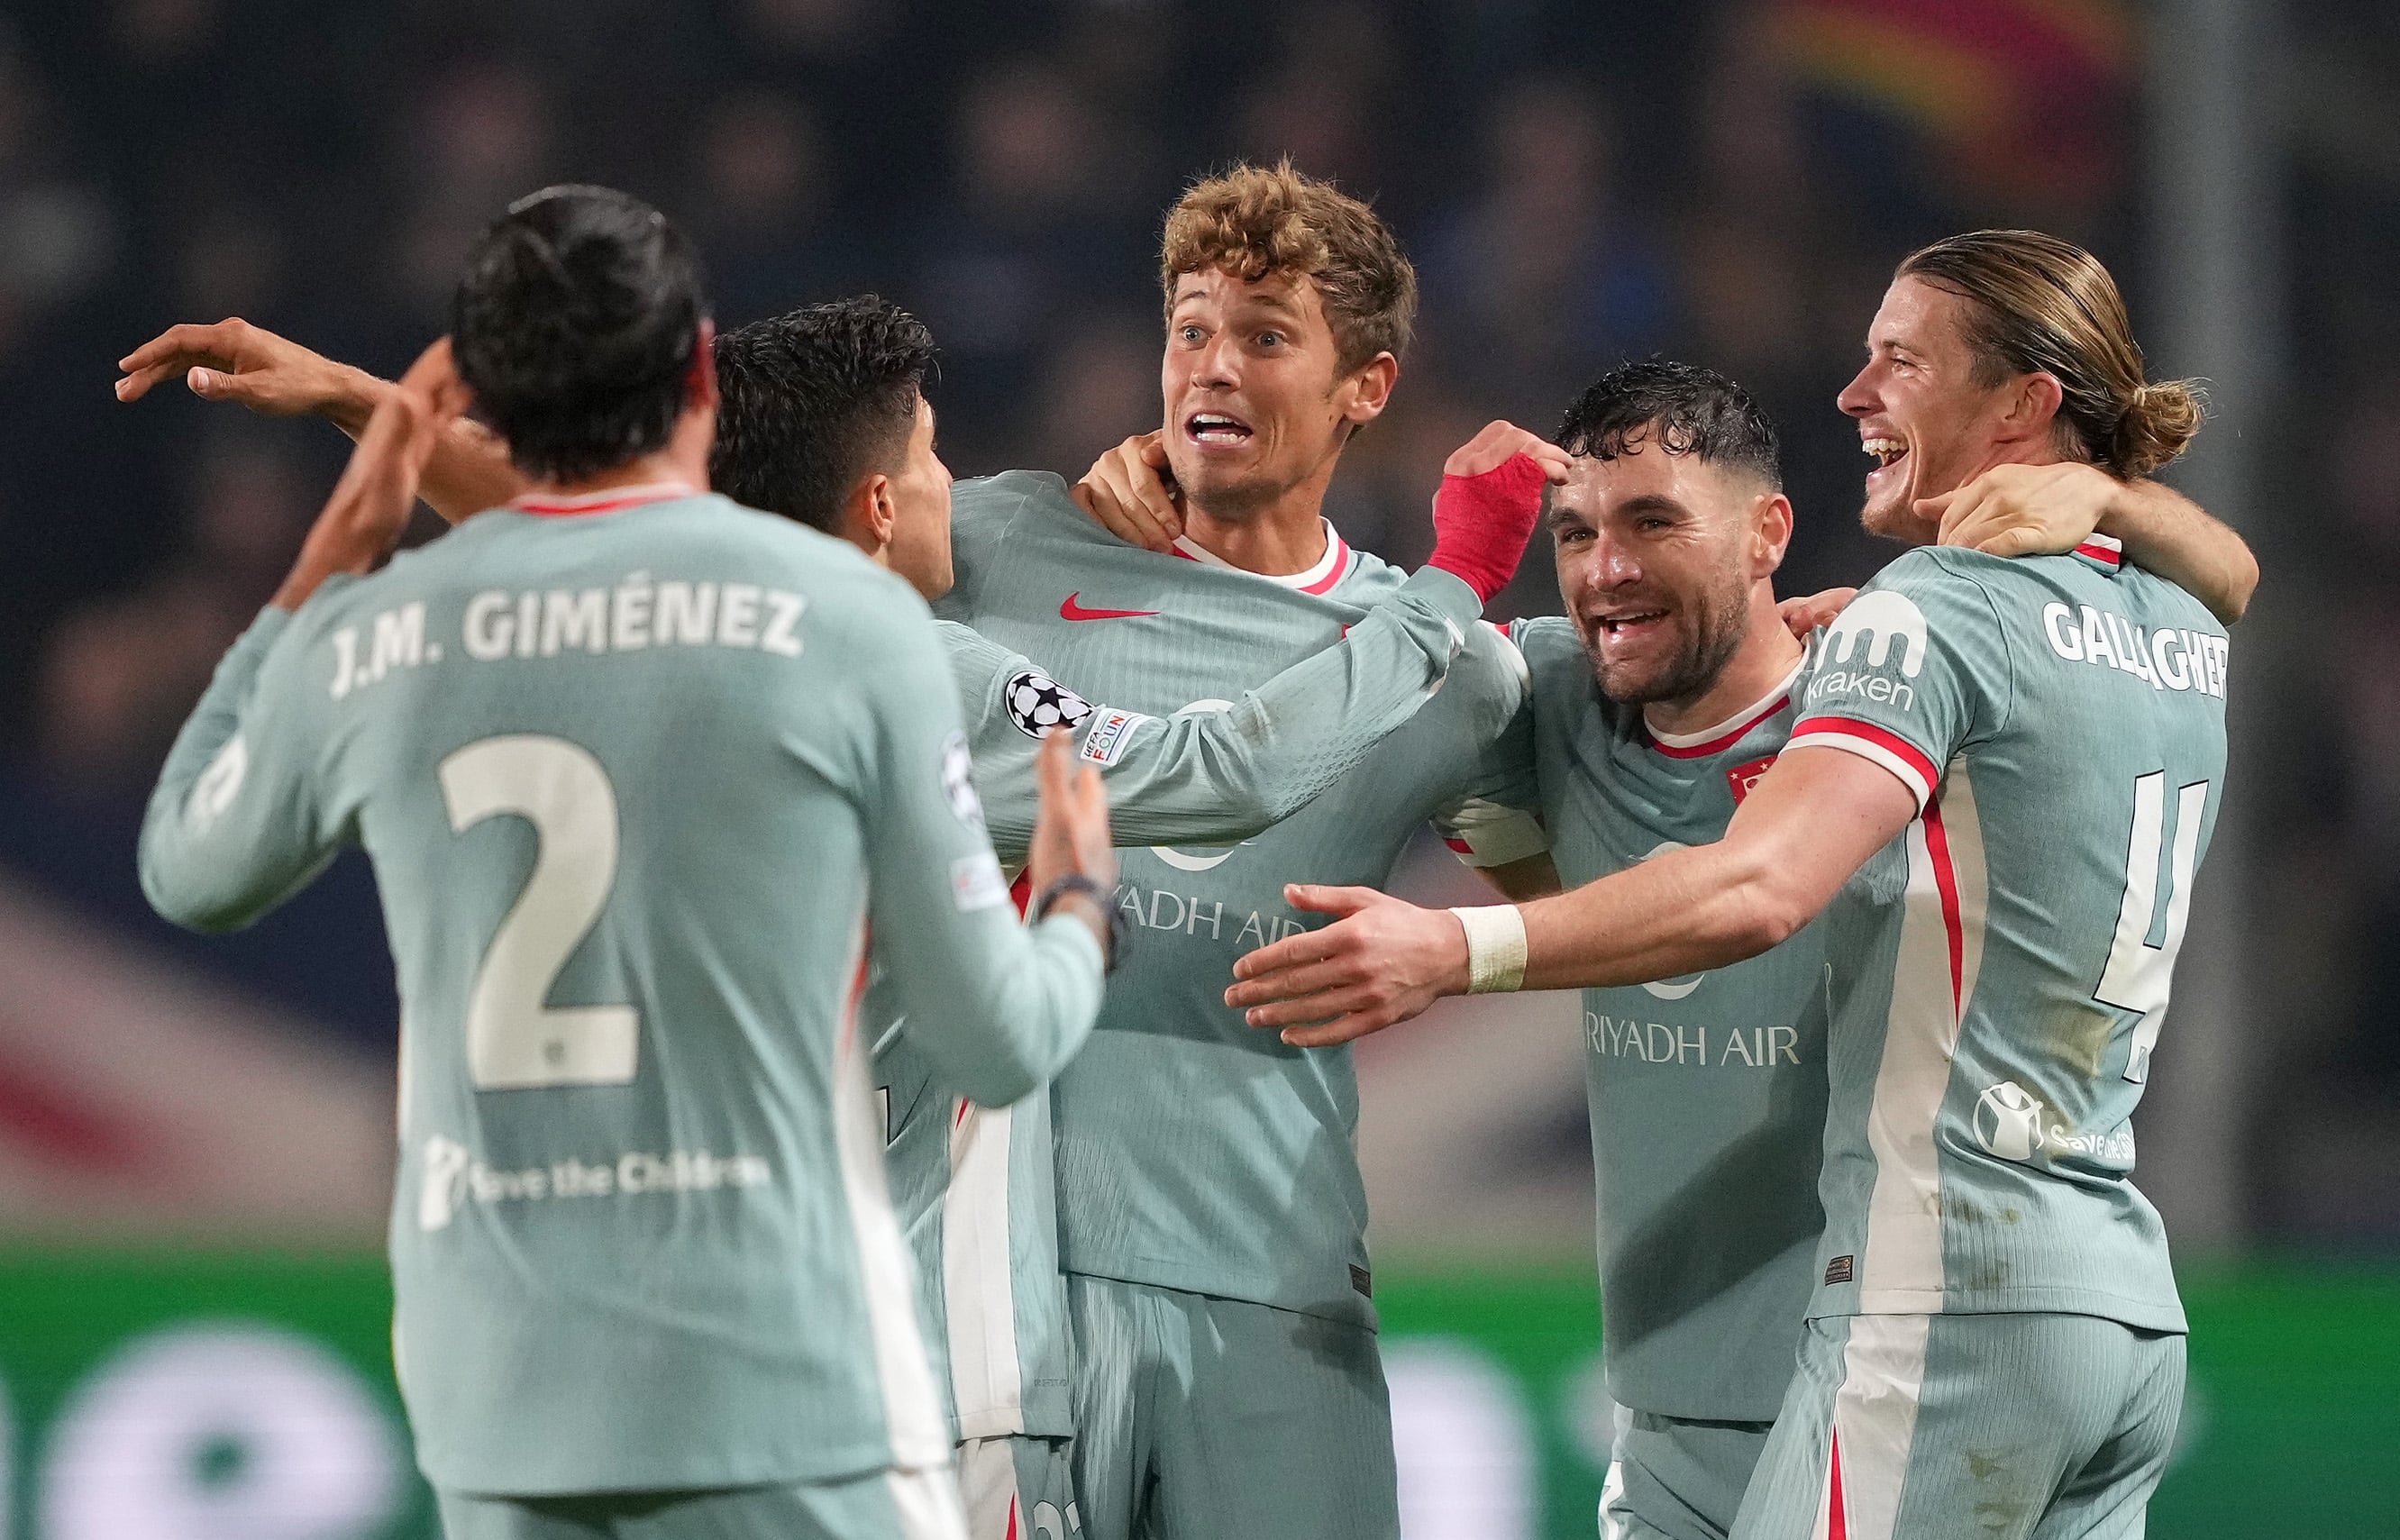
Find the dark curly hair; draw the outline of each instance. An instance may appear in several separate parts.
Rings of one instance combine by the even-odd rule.
[[[915,418],[917,402],[935,353],[932,334],[917,318],[874,294],[808,307],[718,336],[714,356],[721,397],[710,471],[713,489],[743,504],[835,533],[843,497],[866,474],[898,470]]]
[[[701,266],[693,249],[656,209],[621,192],[595,186],[561,184],[518,200],[475,241],[454,301],[453,340],[459,374],[522,471],[546,479],[577,481],[663,448],[688,399],[689,371],[708,308]]]
[[[1620,363],[1583,391],[1568,408],[1552,441],[1572,455],[1610,460],[1654,442],[1669,454],[1696,456],[1702,461],[1749,472],[1771,489],[1781,489],[1778,434],[1770,419],[1747,390],[1715,371],[1684,362],[1657,358]]]

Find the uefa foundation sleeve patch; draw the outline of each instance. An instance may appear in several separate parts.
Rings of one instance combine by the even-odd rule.
[[[1113,766],[1122,759],[1135,732],[1142,724],[1155,719],[1145,715],[1103,706],[1096,709],[1093,721],[1078,752],[1078,758],[1104,767]]]

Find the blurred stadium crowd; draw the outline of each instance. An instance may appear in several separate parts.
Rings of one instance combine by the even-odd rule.
[[[1725,369],[1776,413],[1800,524],[1787,592],[1861,580],[1885,554],[1853,525],[1863,460],[1833,403],[1894,260],[1922,240],[1971,225],[2035,225],[2088,244],[2125,279],[2140,329],[2152,234],[2142,127],[2155,55],[2138,7],[2111,0],[1738,0],[1658,6],[1577,0],[1040,0],[989,7],[908,0],[434,0],[336,7],[280,0],[20,0],[0,24],[0,875],[171,950],[132,889],[131,831],[159,757],[223,649],[273,588],[346,447],[329,428],[263,423],[181,398],[120,408],[107,396],[115,359],[170,321],[240,315],[387,374],[441,329],[465,243],[511,198],[552,180],[602,180],[657,202],[701,241],[726,324],[851,291],[880,291],[934,325],[944,455],[961,476],[1023,465],[1076,474],[1097,451],[1157,421],[1155,225],[1187,176],[1234,157],[1284,155],[1376,200],[1420,263],[1425,308],[1394,409],[1350,454],[1331,510],[1353,540],[1407,563],[1426,550],[1425,499],[1445,453],[1494,415],[1547,430],[1572,391],[1618,357],[1664,350]],[[2285,357],[2265,486],[2228,515],[2259,549],[2267,584],[2236,649],[2236,685],[2255,701],[2236,774],[2258,826],[2247,960],[2249,1221],[2264,1238],[2400,1243],[2400,17],[2371,0],[2324,0],[2272,68]],[[376,1048],[390,1038],[389,975],[356,871],[207,965]],[[1499,607],[1522,614],[1556,606],[1539,554]]]

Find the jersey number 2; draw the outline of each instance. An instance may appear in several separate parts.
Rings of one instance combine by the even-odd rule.
[[[470,1079],[478,1090],[624,1083],[634,1080],[638,1054],[638,1015],[631,1004],[551,1008],[545,1002],[555,977],[598,917],[610,893],[619,853],[618,811],[611,783],[599,762],[581,746],[550,736],[511,735],[483,739],[450,755],[439,767],[439,777],[454,833],[502,813],[524,817],[534,826],[538,844],[533,871],[493,938],[470,986],[466,1026]]]
[[[2125,888],[2107,966],[2093,996],[2098,1002],[2139,1015],[2124,1079],[2137,1083],[2146,1082],[2152,1050],[2162,1027],[2175,962],[2184,938],[2209,783],[2203,780],[2180,786],[2176,795],[2172,867],[2163,936],[2157,947],[2148,941],[2156,917],[2161,854],[2165,842],[2165,772],[2155,771],[2136,777]]]

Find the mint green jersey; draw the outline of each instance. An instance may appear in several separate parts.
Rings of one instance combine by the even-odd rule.
[[[1789,747],[1837,747],[1882,764],[1917,798],[1921,815],[1847,884],[1823,920],[1834,975],[1820,1282],[1811,1313],[2070,1312],[2171,1332],[2185,1327],[2158,1213],[2134,1185],[2134,1113],[2168,1006],[2170,975],[2225,778],[2226,636],[2197,601],[2162,579],[2119,565],[2110,541],[2092,541],[2074,555],[2009,561],[1947,547],[1916,550],[1888,566],[1827,631]]]
[[[1822,1218],[1816,1192],[1826,1110],[1824,926],[1813,923],[1765,954],[1705,974],[1638,986],[1582,990],[1608,1383],[1614,1400],[1643,1412],[1713,1423],[1773,1420],[1793,1375],[1793,1347],[1810,1293]],[[1553,859],[1565,884],[1579,887],[1668,850],[1721,840],[1739,801],[1781,749],[1793,727],[1800,668],[1766,698],[1708,730],[1663,739],[1645,729],[1641,709],[1608,701],[1570,620],[1520,621],[1514,632],[1531,669],[1536,773]]]
[[[1033,756],[1042,732],[1054,726],[1075,733],[1078,762],[1098,765],[1111,797],[1112,829],[1122,844],[1240,842],[1295,812],[1430,699],[1460,654],[1480,611],[1475,592],[1454,575],[1428,567],[1401,585],[1336,644],[1293,664],[1226,710],[1165,717],[1089,702],[1026,658],[950,621],[938,621],[966,711],[977,787],[1001,858],[1020,862],[1038,811]],[[1059,1266],[1052,1125],[1047,1090],[1003,1109],[977,1108],[943,1084],[928,1055],[894,1033],[874,1058],[895,1204],[919,1263],[923,1317],[930,1321],[937,1372],[961,1439],[1023,1434],[1057,1438],[1071,1434],[1064,1287]],[[866,1020],[886,1021],[880,987],[868,994]]]
[[[656,490],[486,512],[366,579],[332,581],[295,617],[270,610],[233,651],[171,754],[143,832],[143,884],[162,913],[206,929],[241,925],[307,881],[343,845],[362,844],[375,864],[402,999],[401,1160],[391,1223],[398,1367],[426,1473],[443,1489],[504,1495],[695,1488],[815,1479],[947,1460],[949,1443],[911,1301],[911,1266],[888,1201],[857,1011],[869,934],[911,1036],[951,1084],[996,1105],[1025,1097],[1079,1046],[1099,1001],[1099,949],[1080,924],[1020,925],[984,833],[949,670],[920,601],[843,543],[716,497]]]
[[[1382,884],[1420,823],[1443,820],[1496,862],[1534,853],[1546,843],[1530,815],[1493,811],[1478,795],[1500,780],[1493,751],[1521,701],[1521,665],[1503,636],[1478,625],[1438,694],[1306,807],[1240,844],[1203,844],[1194,835],[1123,853],[1117,904],[1132,934],[1092,1042],[1054,1087],[1061,1259],[1066,1270],[1371,1322],[1364,1192],[1353,1149],[1357,1088],[1346,1049],[1297,1049],[1247,1025],[1220,998],[1241,953],[1318,922],[1284,903],[1286,882]],[[1314,571],[1280,579],[1233,569],[1196,550],[1166,556],[1117,542],[1085,516],[1057,476],[1017,472],[957,486],[952,506],[958,586],[938,608],[998,644],[1028,653],[1091,694],[1128,710],[1162,716],[1228,709],[1292,663],[1325,650],[1402,585],[1401,574],[1329,534],[1327,555]],[[1330,742],[1315,753],[1353,756]]]

